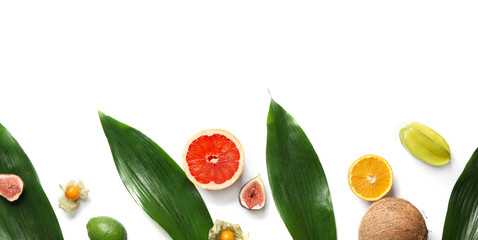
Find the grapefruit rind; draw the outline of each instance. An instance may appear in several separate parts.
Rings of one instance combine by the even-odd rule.
[[[183,165],[184,170],[189,180],[195,185],[200,188],[210,190],[220,190],[226,188],[230,186],[241,176],[244,166],[244,152],[242,146],[238,140],[234,135],[227,131],[222,129],[208,129],[199,132],[190,138],[184,148],[182,157]],[[239,163],[238,168],[233,177],[223,183],[219,184],[212,182],[205,184],[198,182],[195,178],[190,172],[188,163],[186,159],[190,144],[201,136],[211,136],[215,134],[220,134],[226,137],[234,143],[240,154]]]

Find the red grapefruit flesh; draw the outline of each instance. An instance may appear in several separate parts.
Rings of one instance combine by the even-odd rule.
[[[225,130],[219,129],[208,129],[198,133],[191,138],[186,145],[183,154],[183,167],[188,178],[197,186],[204,189],[215,190],[223,189],[233,184],[239,178],[242,173],[244,165],[244,153],[241,145],[235,136]]]

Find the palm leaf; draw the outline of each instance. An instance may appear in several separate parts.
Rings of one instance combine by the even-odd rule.
[[[15,202],[10,202],[5,199],[0,197],[0,239],[5,240],[23,240],[32,240],[36,239],[41,240],[50,240],[63,239],[62,233],[56,216],[48,199],[43,190],[36,172],[32,164],[27,156],[18,143],[4,126],[0,124],[0,174],[14,174],[20,176],[24,183],[24,189],[22,195]]]
[[[443,233],[443,240],[453,240],[457,239],[478,240],[478,150],[477,148],[471,157],[462,173],[455,184],[450,197]]]
[[[100,118],[104,132],[108,140],[117,170],[125,186],[137,204],[175,240],[207,239],[209,229],[214,225],[206,206],[196,188],[189,180],[184,172],[170,156],[152,140],[137,130],[110,117],[100,112]]]
[[[326,177],[316,152],[304,132],[294,119],[281,106],[271,99],[267,122],[267,143],[266,154],[268,175],[272,193],[275,203],[281,217],[293,239],[302,240],[321,240],[336,239],[336,228],[332,204]]]

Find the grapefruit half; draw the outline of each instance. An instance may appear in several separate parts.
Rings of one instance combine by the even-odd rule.
[[[220,129],[208,129],[195,134],[187,143],[184,149],[182,158],[184,170],[190,181],[200,188],[212,190],[218,190],[223,189],[231,185],[239,178],[242,173],[244,165],[244,153],[241,145],[237,138],[227,131]]]

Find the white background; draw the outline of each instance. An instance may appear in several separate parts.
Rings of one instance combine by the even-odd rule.
[[[184,143],[198,131],[209,128],[224,128],[236,135],[244,147],[246,158],[245,168],[241,178],[229,188],[219,191],[200,190],[213,218],[237,223],[255,239],[291,239],[275,207],[270,191],[265,162],[266,120],[270,98],[268,88],[276,101],[295,117],[315,147],[326,173],[331,191],[339,240],[356,239],[360,220],[369,204],[353,195],[347,183],[347,171],[353,161],[366,153],[378,154],[390,162],[395,176],[392,195],[409,200],[425,214],[431,240],[441,239],[448,201],[453,185],[478,144],[477,80],[478,76],[478,2],[472,1],[173,1],[5,1],[0,4],[0,121],[17,139],[33,163],[60,222],[65,239],[87,239],[86,223],[92,217],[106,215],[117,219],[125,225],[130,239],[170,239],[166,233],[137,206],[124,187],[118,175],[97,115],[98,109],[138,129],[153,139],[180,164]],[[398,135],[400,128],[412,121],[422,122],[440,133],[449,143],[452,153],[452,161],[444,167],[433,167],[414,158],[401,146]],[[267,202],[263,210],[253,212],[243,209],[236,199],[241,185],[259,173],[266,184]],[[83,179],[90,191],[90,198],[81,204],[77,212],[68,215],[56,206],[62,193],[58,186],[71,179]]]

